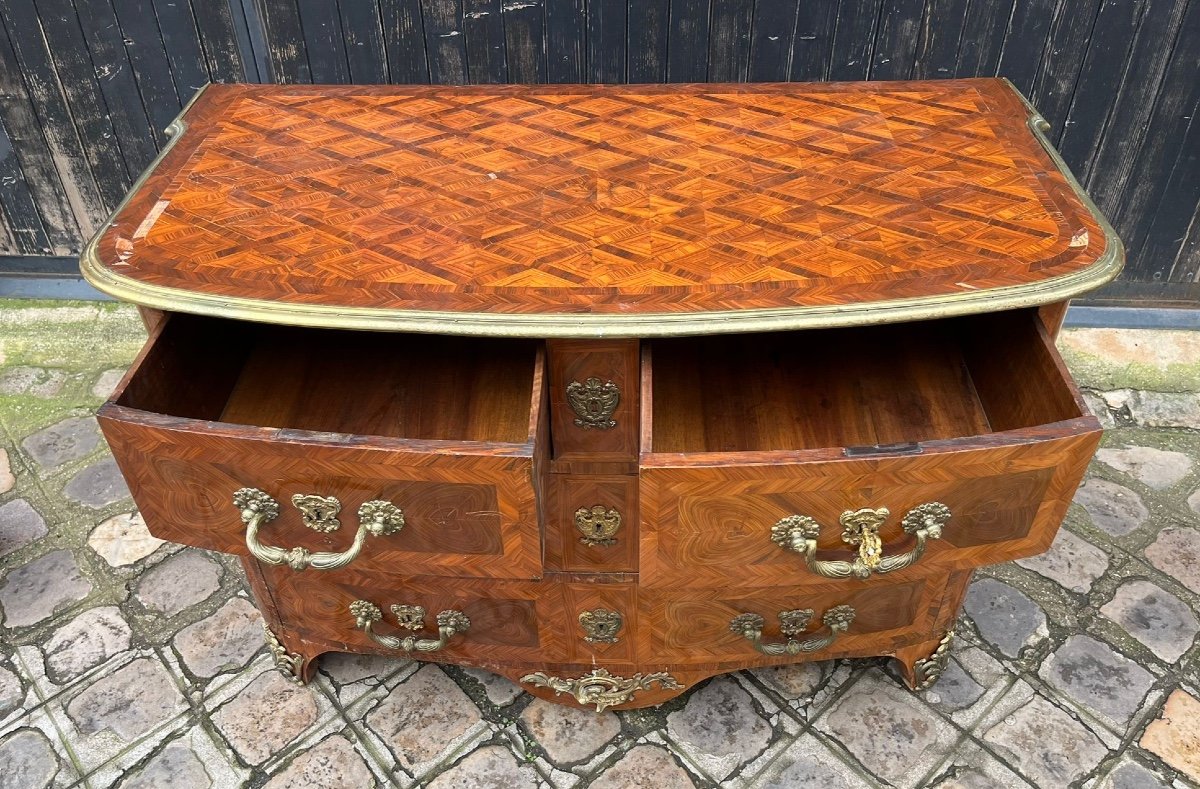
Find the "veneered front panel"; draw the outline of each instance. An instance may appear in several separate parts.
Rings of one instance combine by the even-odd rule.
[[[545,561],[547,569],[582,572],[633,572],[637,570],[638,531],[637,476],[586,476],[566,474],[550,474],[548,478],[552,493],[548,508]],[[583,509],[584,526],[588,528],[595,522],[598,526],[597,531],[581,531],[577,526],[577,513]],[[620,518],[611,536],[604,536],[616,521],[614,514]]]
[[[731,630],[730,622],[741,613],[757,614],[764,619],[763,642],[786,642],[788,638],[780,633],[779,612],[808,609],[814,612],[807,630],[793,637],[802,640],[830,633],[821,620],[826,612],[838,606],[849,606],[855,614],[846,632],[838,634],[827,648],[813,653],[823,659],[867,647],[881,654],[932,631],[937,622],[945,590],[946,576],[897,581],[863,590],[829,582],[806,588],[723,588],[707,590],[639,589],[639,609],[645,663],[656,661],[682,666],[713,665],[766,661],[749,640]]]
[[[505,578],[535,578],[541,574],[541,549],[531,456],[472,454],[469,446],[436,450],[426,441],[423,451],[412,442],[377,440],[374,446],[357,446],[357,439],[238,427],[150,414],[110,404],[100,410],[100,424],[151,532],[162,539],[245,556],[245,527],[231,498],[240,487],[259,488],[280,503],[280,516],[262,527],[260,541],[282,547],[302,546],[312,551],[341,551],[347,549],[358,526],[357,510],[364,501],[387,500],[404,510],[405,527],[393,536],[370,536],[353,567],[390,576],[423,573]],[[342,505],[340,529],[326,535],[305,527],[290,499],[295,493],[337,497]]]
[[[772,527],[783,518],[801,514],[820,523],[820,559],[851,559],[850,546],[843,542],[839,517],[846,511],[887,507],[891,514],[880,532],[885,555],[909,550],[915,541],[901,530],[901,518],[911,509],[933,501],[946,505],[952,514],[940,540],[931,540],[927,552],[912,568],[898,572],[911,575],[928,568],[957,569],[996,563],[1039,553],[1049,546],[1098,442],[1099,432],[1090,416],[1039,431],[1022,431],[978,441],[944,442],[917,455],[888,455],[866,459],[803,460],[805,453],[765,453],[741,465],[727,456],[711,464],[671,467],[668,459],[648,455],[642,462],[659,462],[664,465],[642,467],[640,491],[642,517],[640,568],[643,585],[658,587],[793,584],[817,584],[826,580],[807,569],[803,556],[772,542]],[[851,580],[851,585],[881,582]]]
[[[636,459],[638,451],[639,401],[639,346],[636,340],[587,341],[553,340],[547,342],[553,445],[553,456],[556,461],[608,462]],[[597,387],[614,387],[618,400],[607,417],[590,422],[576,410],[583,406],[586,413],[607,413],[602,391],[594,392],[588,381],[594,381]],[[578,387],[574,402],[570,390],[573,385]]]

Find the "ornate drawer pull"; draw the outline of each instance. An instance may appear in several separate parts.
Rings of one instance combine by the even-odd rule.
[[[940,502],[930,502],[918,506],[906,513],[901,522],[903,530],[916,538],[916,545],[907,553],[884,556],[879,530],[891,515],[888,508],[851,510],[844,511],[840,518],[843,542],[858,547],[858,555],[853,562],[817,559],[816,555],[820,526],[813,518],[802,515],[787,516],[772,527],[772,540],[783,547],[804,554],[806,563],[811,571],[825,577],[837,579],[852,577],[863,579],[873,574],[884,574],[905,568],[915,563],[924,554],[928,540],[941,538],[943,526],[951,519],[951,510]]]
[[[730,630],[751,641],[758,652],[769,656],[794,655],[804,652],[816,652],[829,647],[840,633],[845,632],[856,616],[855,610],[849,605],[840,605],[826,611],[821,622],[830,629],[828,634],[803,640],[793,639],[807,628],[814,614],[812,608],[779,612],[780,632],[788,638],[786,642],[766,643],[762,641],[765,620],[761,615],[750,613],[739,614],[730,621]]]
[[[351,563],[359,554],[368,535],[384,536],[396,533],[405,525],[403,512],[393,504],[381,500],[367,501],[357,510],[360,524],[350,548],[342,552],[312,552],[302,547],[285,548],[259,543],[258,532],[263,524],[277,518],[280,506],[271,496],[256,488],[241,488],[233,494],[233,503],[240,511],[241,519],[246,526],[246,545],[252,555],[264,564],[277,565],[285,564],[298,571],[309,567],[322,570],[339,569]],[[296,494],[291,500],[300,511],[305,525],[317,531],[328,533],[337,530],[341,524],[336,517],[342,505],[336,498]]]
[[[356,620],[356,628],[362,629],[371,639],[385,648],[404,651],[434,652],[443,649],[452,637],[469,629],[471,620],[458,610],[444,610],[437,615],[438,639],[419,638],[413,635],[403,637],[382,635],[373,631],[373,624],[382,620],[382,612],[379,607],[368,601],[357,600],[350,603],[349,610]],[[396,618],[399,627],[412,631],[423,628],[426,611],[422,606],[402,605],[392,605],[390,609]]]

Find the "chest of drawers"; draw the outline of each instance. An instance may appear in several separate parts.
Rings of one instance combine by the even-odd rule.
[[[280,669],[303,682],[325,651],[378,652],[488,668],[543,696],[596,709],[655,705],[716,672],[794,661],[889,654],[914,688],[937,680],[972,569],[1047,549],[1101,435],[1053,346],[1067,298],[1112,279],[1122,263],[1120,244],[1043,138],[1038,119],[1005,81],[821,85],[378,87],[209,86],[176,122],[172,142],[89,246],[82,267],[94,286],[142,306],[151,334],[145,349],[98,418],[149,528],[160,538],[242,556]]]

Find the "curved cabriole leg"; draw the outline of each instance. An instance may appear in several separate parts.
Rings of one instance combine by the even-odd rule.
[[[932,687],[941,676],[949,660],[951,644],[954,638],[954,631],[952,627],[938,641],[928,641],[899,649],[893,657],[899,663],[903,680],[910,690],[919,691]]]
[[[275,661],[276,669],[297,684],[306,684],[312,677],[316,669],[316,658],[326,650],[308,653],[304,651],[291,651],[275,634],[265,622],[263,626],[266,641]]]

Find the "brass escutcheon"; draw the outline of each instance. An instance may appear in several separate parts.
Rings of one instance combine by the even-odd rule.
[[[622,522],[622,515],[614,508],[607,508],[602,505],[595,505],[590,507],[581,507],[574,513],[574,523],[577,530],[581,533],[580,542],[589,546],[610,546],[616,543],[615,535],[618,531]]]
[[[613,381],[602,382],[599,378],[591,377],[583,383],[574,380],[565,388],[568,402],[576,414],[574,424],[581,428],[606,430],[616,427],[617,423],[611,418],[620,401],[620,390]]]
[[[610,644],[618,642],[617,634],[623,625],[623,618],[619,612],[603,608],[582,611],[578,616],[578,620],[585,633],[585,640],[590,643],[605,643]]]
[[[294,494],[291,499],[293,506],[300,510],[303,523],[308,528],[325,533],[335,532],[342,525],[337,517],[341,509],[341,502],[333,496],[328,497],[312,494]]]

